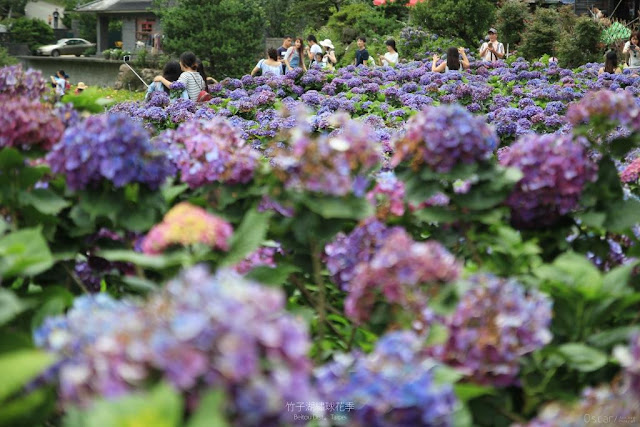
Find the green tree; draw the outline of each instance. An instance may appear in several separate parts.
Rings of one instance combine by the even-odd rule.
[[[497,28],[500,35],[500,39],[505,45],[509,44],[514,47],[521,42],[522,34],[526,27],[526,21],[531,17],[528,4],[518,0],[508,0],[497,12]]]
[[[593,62],[598,62],[602,59],[600,47],[600,37],[602,29],[600,24],[587,17],[580,17],[576,22],[571,33],[563,33],[561,38],[557,45],[557,55],[559,62],[562,67],[569,68],[577,67],[586,63]]]
[[[179,0],[174,3],[158,2],[156,6],[156,12],[162,20],[165,37],[164,46],[166,51],[178,55],[184,51],[192,51],[202,60],[209,63],[209,70],[216,78],[246,74],[264,52],[265,17],[264,12],[258,1],[252,0]]]
[[[39,19],[31,19],[22,17],[13,22],[11,29],[13,40],[18,43],[27,43],[30,49],[33,51],[39,46],[50,43],[54,41],[54,33],[47,23]]]
[[[496,8],[489,0],[427,0],[415,5],[410,12],[410,22],[416,26],[420,26],[440,35],[460,38],[470,45],[475,45],[478,41],[494,23]]]
[[[0,67],[3,67],[9,65],[13,65],[17,63],[17,59],[10,55],[9,56],[8,50],[2,47],[0,47]]]
[[[356,3],[343,6],[341,10],[333,14],[328,21],[327,27],[340,36],[340,41],[344,44],[348,44],[355,40],[359,35],[370,36],[378,35],[381,36],[390,34],[400,28],[401,24],[398,20],[386,19],[383,12],[367,4]]]
[[[521,54],[527,59],[533,60],[537,59],[546,54],[552,54],[555,52],[554,47],[560,36],[559,15],[555,9],[538,8],[535,12],[532,20],[524,32],[520,49]]]
[[[11,17],[22,16],[25,14],[25,7],[29,0],[0,0],[0,20]]]
[[[72,28],[72,21],[78,21],[79,32],[78,36],[94,43],[97,39],[97,16],[94,14],[88,14],[84,13],[80,14],[74,12],[75,8],[84,3],[86,3],[86,0],[64,0],[64,13],[62,19],[62,23],[68,28]]]

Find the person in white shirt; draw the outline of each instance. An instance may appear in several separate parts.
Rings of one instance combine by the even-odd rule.
[[[636,69],[640,68],[640,45],[639,47],[640,33],[638,32],[633,32],[631,35],[630,40],[626,42],[623,49],[623,53],[628,61],[628,68],[632,69]]]
[[[321,54],[323,53],[322,49],[320,45],[318,45],[316,37],[313,35],[309,35],[307,39],[308,42],[310,47],[309,48],[305,48],[305,52],[306,52],[310,61],[310,67],[314,63],[316,56],[316,54],[320,53]]]
[[[394,67],[398,61],[399,55],[396,49],[396,42],[392,39],[388,39],[385,43],[387,51],[384,55],[379,55],[379,60],[381,65],[386,66]]]
[[[492,62],[504,58],[505,54],[505,49],[503,44],[497,41],[497,30],[494,28],[490,28],[488,32],[488,36],[489,40],[487,42],[483,43],[480,49],[480,56],[484,62],[485,61]]]

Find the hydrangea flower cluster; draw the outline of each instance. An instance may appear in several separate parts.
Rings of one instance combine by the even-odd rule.
[[[604,120],[611,121],[621,126],[636,130],[640,130],[640,107],[636,103],[633,96],[629,93],[625,91],[619,91],[601,90],[587,93],[579,102],[570,105],[567,112],[567,119],[574,125],[578,125],[583,123],[587,123],[592,120]]]
[[[351,119],[345,114],[338,114],[330,117],[328,123],[337,130],[329,134],[324,133],[318,136],[313,136],[306,120],[300,118],[296,127],[290,130],[289,147],[274,146],[271,150],[272,160],[275,174],[282,180],[287,188],[301,189],[336,196],[343,196],[352,192],[359,197],[363,196],[368,183],[366,176],[381,161],[381,152],[379,140],[373,130],[362,123]]]
[[[444,321],[450,333],[446,343],[429,348],[430,354],[448,365],[456,368],[470,376],[474,382],[502,387],[516,384],[519,370],[519,358],[544,346],[550,342],[552,337],[550,330],[552,301],[549,297],[534,290],[525,290],[519,283],[485,275],[471,278],[472,286],[462,297],[454,313]]]
[[[414,313],[418,318],[426,307],[429,298],[439,291],[437,284],[450,282],[457,279],[461,270],[461,266],[452,254],[447,251],[440,243],[434,241],[416,242],[401,228],[397,228],[388,234],[380,247],[367,263],[361,263],[356,267],[355,274],[349,285],[349,289],[345,304],[345,313],[356,322],[364,322],[369,318],[373,305],[380,293],[384,296],[385,301],[401,305],[406,311]]]
[[[376,208],[376,216],[383,220],[391,216],[395,216],[399,217],[404,215],[405,207],[404,203],[405,189],[405,185],[403,181],[399,180],[393,172],[389,171],[379,172],[376,178],[376,182],[375,186],[371,191],[367,193],[367,198],[372,205]]]
[[[64,129],[63,123],[53,111],[50,106],[24,96],[16,97],[11,97],[4,95],[0,95],[0,140],[0,147],[13,147],[25,150],[36,148],[48,150],[61,139]]]
[[[356,273],[355,269],[361,263],[368,263],[383,244],[387,237],[394,229],[386,227],[386,225],[374,218],[371,218],[366,220],[358,226],[348,235],[340,232],[332,242],[326,245],[325,249],[326,259],[326,265],[331,275],[334,282],[339,285],[341,289],[348,290],[350,282]]]
[[[98,183],[104,180],[112,182],[114,186],[121,187],[132,182],[145,183],[150,189],[155,189],[165,182],[166,178],[174,174],[175,170],[167,155],[166,148],[159,145],[152,145],[148,134],[141,125],[120,114],[103,114],[93,116],[66,130],[61,140],[55,145],[46,158],[53,172],[66,175],[68,187],[73,190],[81,190],[93,183]]]
[[[240,425],[264,425],[268,422],[291,425],[293,413],[285,411],[287,401],[316,401],[310,385],[311,365],[307,355],[310,346],[308,333],[303,323],[285,312],[285,296],[280,290],[262,287],[229,270],[222,270],[211,276],[204,267],[196,267],[184,272],[142,303],[125,300],[117,301],[105,294],[75,298],[73,307],[65,316],[48,317],[34,335],[35,344],[58,356],[60,360],[53,373],[59,384],[59,395],[63,404],[87,404],[97,397],[113,398],[144,387],[146,382],[159,376],[180,390],[194,397],[211,386],[220,387],[227,392],[229,410]]]
[[[273,268],[277,267],[274,257],[278,254],[284,254],[280,244],[276,243],[275,245],[269,246],[261,246],[234,267],[236,271],[241,274],[245,274],[257,267],[264,266]]]
[[[459,164],[469,164],[487,160],[498,144],[498,138],[492,128],[488,126],[482,118],[473,115],[462,107],[457,105],[442,107],[428,107],[410,119],[406,126],[406,131],[404,135],[396,144],[396,151],[393,161],[395,165],[408,158],[413,166],[418,166],[424,163],[430,168],[437,172],[446,173]]]
[[[258,163],[259,153],[246,144],[235,127],[227,119],[216,117],[210,120],[196,120],[184,123],[176,130],[167,130],[156,139],[173,147],[172,156],[174,161],[181,173],[181,179],[193,189],[209,183],[218,182],[231,184],[246,183],[252,179],[254,171]]]
[[[209,213],[202,208],[190,204],[186,202],[182,202],[169,210],[161,222],[152,228],[142,242],[142,252],[149,254],[160,254],[172,245],[180,245],[185,246],[200,243],[210,247],[226,251],[229,247],[229,240],[233,232],[232,226],[227,222]]]
[[[633,183],[637,182],[640,174],[640,157],[638,157],[627,165],[624,170],[620,174],[620,178],[622,182],[627,183]]]
[[[516,185],[506,202],[512,212],[512,223],[521,228],[534,228],[552,225],[561,217],[576,208],[586,183],[596,178],[596,167],[588,157],[586,150],[581,144],[574,142],[570,136],[548,135],[526,135],[507,149],[500,152],[499,161],[503,166],[519,168],[525,176]]]
[[[336,357],[335,361],[317,369],[315,375],[320,394],[327,400],[339,400],[354,405],[343,412],[349,419],[348,425],[361,427],[370,426],[451,426],[453,422],[453,414],[459,404],[450,384],[436,385],[435,374],[439,366],[423,354],[421,338],[409,331],[390,332],[379,339],[373,352],[367,355],[357,353]]]
[[[20,97],[31,100],[38,100],[43,94],[46,88],[45,81],[42,77],[42,73],[36,70],[30,69],[24,72],[21,64],[13,66],[0,67],[0,95],[7,95],[13,97]]]

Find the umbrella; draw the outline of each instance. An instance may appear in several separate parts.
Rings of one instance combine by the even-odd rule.
[[[607,44],[611,44],[618,40],[625,39],[629,39],[631,34],[631,30],[618,22],[614,22],[611,26],[603,30],[601,37],[601,41]]]

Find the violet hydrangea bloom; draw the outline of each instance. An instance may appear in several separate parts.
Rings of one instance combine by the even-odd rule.
[[[636,130],[640,130],[640,108],[635,101],[633,95],[625,91],[615,92],[607,90],[587,93],[580,101],[569,106],[567,113],[568,120],[574,125],[585,123],[595,120],[604,120],[611,121],[620,126],[627,127]]]
[[[435,358],[467,374],[474,382],[498,386],[506,386],[517,384],[517,376],[520,368],[519,358],[543,347],[551,341],[552,336],[550,331],[552,300],[545,295],[535,290],[526,290],[518,283],[486,275],[488,276],[474,276],[471,280],[472,286],[462,297],[455,311],[445,322],[449,332],[447,341],[428,350]]]
[[[106,180],[112,182],[115,187],[121,187],[132,182],[140,182],[152,189],[158,188],[175,170],[168,157],[166,149],[158,144],[152,146],[147,132],[141,125],[121,114],[103,114],[93,116],[66,130],[61,140],[55,145],[46,158],[53,172],[66,175],[68,187],[73,190],[84,189],[90,184]]]
[[[549,135],[525,135],[509,148],[500,152],[499,160],[501,165],[520,169],[524,175],[516,185],[506,202],[511,209],[513,224],[521,228],[534,228],[552,225],[561,217],[576,208],[586,183],[596,178],[596,166],[588,157],[585,148],[580,144],[573,141],[571,136]]]
[[[469,164],[487,160],[497,145],[498,139],[492,128],[488,126],[482,118],[475,116],[459,105],[443,107],[428,107],[410,119],[404,137],[397,142],[394,160],[395,165],[404,160],[410,160],[415,165],[425,164],[436,172],[448,172],[459,164]]]
[[[277,266],[274,258],[278,254],[284,254],[280,244],[276,243],[271,246],[261,246],[250,254],[243,260],[237,264],[234,268],[239,274],[245,274],[257,267],[267,267],[274,268]]]
[[[25,150],[36,148],[48,150],[59,140],[63,133],[64,129],[62,122],[49,105],[42,103],[38,100],[33,100],[24,96],[16,97],[11,97],[4,95],[0,95],[0,148],[7,147],[13,147]]]
[[[157,138],[174,148],[173,160],[181,173],[181,179],[193,189],[209,183],[218,182],[231,184],[246,183],[252,179],[254,171],[258,163],[259,154],[248,145],[241,137],[238,129],[232,126],[228,120],[220,117],[216,117],[210,120],[196,120],[182,124],[177,130],[167,130]]]
[[[418,318],[427,306],[429,298],[439,291],[438,285],[456,280],[460,274],[461,266],[454,256],[436,241],[414,242],[403,228],[397,228],[387,235],[380,247],[367,263],[360,263],[355,269],[356,274],[350,282],[348,294],[345,303],[345,311],[348,317],[359,323],[367,321],[371,313],[372,308],[381,293],[385,302],[398,304]]]
[[[229,240],[233,231],[232,226],[227,222],[216,216],[209,213],[202,208],[184,202],[175,206],[167,212],[162,222],[152,228],[142,242],[142,252],[149,254],[159,254],[172,245],[188,245],[200,243],[210,247],[227,251],[229,247]]]
[[[394,228],[388,228],[386,225],[374,218],[369,218],[355,228],[350,234],[346,235],[340,231],[333,241],[325,246],[326,264],[333,281],[340,286],[341,289],[348,290],[350,281],[354,277],[356,266],[360,263],[368,263],[382,245],[387,237]]]
[[[390,332],[379,339],[373,352],[368,355],[357,353],[337,356],[334,361],[316,369],[315,374],[318,389],[325,401],[343,401],[343,408],[335,408],[339,414],[349,416],[348,425],[358,427],[381,426],[440,426],[444,427],[453,425],[453,415],[459,404],[450,384],[437,384],[434,376],[439,366],[422,352],[422,340],[410,331]]]
[[[404,201],[405,191],[405,186],[404,182],[398,179],[392,171],[385,171],[379,173],[376,179],[375,187],[367,194],[367,198],[372,205],[376,208],[376,216],[381,219],[385,219],[391,216],[403,216],[405,209]]]
[[[36,345],[58,356],[60,360],[52,374],[59,385],[59,394],[62,405],[87,404],[99,397],[113,398],[144,388],[148,381],[160,377],[185,394],[196,397],[211,387],[221,388],[228,395],[227,410],[239,425],[293,424],[293,413],[286,410],[288,402],[318,401],[310,385],[311,363],[307,355],[310,345],[307,328],[302,322],[285,312],[286,298],[282,291],[250,282],[231,270],[220,270],[213,276],[203,267],[195,267],[184,272],[143,302],[124,300],[116,301],[106,294],[79,297],[66,315],[50,317],[33,333]]]
[[[13,66],[0,67],[0,94],[15,97],[20,97],[32,100],[37,100],[44,94],[46,87],[45,82],[40,71],[29,69],[25,72],[20,64]]]

